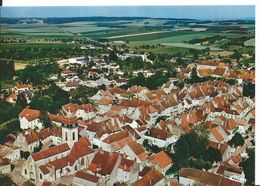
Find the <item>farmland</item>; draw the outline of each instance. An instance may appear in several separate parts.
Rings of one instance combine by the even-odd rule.
[[[56,57],[55,52],[59,54],[59,50],[63,50],[74,51],[63,53],[66,56],[87,54],[79,50],[80,46],[93,42],[110,43],[114,41],[122,41],[128,48],[133,49],[139,48],[136,52],[148,52],[163,53],[171,55],[175,53],[172,49],[180,51],[190,49],[201,50],[207,48],[211,50],[218,51],[225,49],[226,43],[243,40],[244,43],[229,45],[228,50],[234,51],[240,49],[242,44],[251,47],[254,43],[252,30],[254,27],[254,22],[248,22],[238,21],[233,23],[225,24],[221,22],[214,22],[214,23],[197,20],[190,20],[139,18],[120,18],[98,17],[88,17],[86,18],[48,18],[27,23],[28,20],[21,20],[19,22],[8,24],[8,20],[4,20],[5,24],[1,25],[1,44],[5,47],[0,49],[0,54],[7,58],[11,56],[6,54],[12,51],[12,57],[17,60],[27,60],[44,59],[41,51],[51,51],[46,58]],[[164,45],[156,51],[152,49],[139,49],[145,45],[151,46],[160,45]],[[37,55],[29,55],[31,49]],[[18,57],[24,53],[28,57]]]

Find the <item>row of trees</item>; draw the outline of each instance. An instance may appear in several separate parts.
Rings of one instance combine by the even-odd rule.
[[[51,74],[58,74],[60,71],[58,64],[55,62],[41,62],[37,63],[39,64],[26,66],[26,68],[16,73],[18,77],[20,82],[25,83],[30,83],[34,85],[44,85],[49,81],[48,79]]]
[[[137,85],[141,86],[146,87],[149,89],[154,90],[161,86],[168,81],[169,77],[171,77],[171,74],[169,73],[165,73],[165,74],[160,71],[157,71],[154,76],[148,77],[147,78],[142,74],[144,73],[137,73],[139,74],[135,77],[134,77],[127,82],[126,86],[123,87],[127,88],[133,86],[133,85]]]
[[[7,77],[9,78],[13,76],[15,72],[14,62],[15,61],[5,60],[0,59],[0,80],[6,79]]]
[[[30,105],[29,103],[30,108],[40,110],[48,111],[52,113],[56,113],[60,110],[63,105],[69,102],[69,97],[70,97],[69,93],[63,90],[59,87],[52,83],[47,89],[39,90],[38,91],[34,93],[34,95],[31,100]]]

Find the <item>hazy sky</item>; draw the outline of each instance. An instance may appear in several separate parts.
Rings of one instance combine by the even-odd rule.
[[[1,17],[77,17],[98,16],[133,17],[143,17],[166,18],[183,18],[206,19],[232,19],[255,18],[255,6],[221,6],[216,6],[127,6],[97,7],[0,7]]]

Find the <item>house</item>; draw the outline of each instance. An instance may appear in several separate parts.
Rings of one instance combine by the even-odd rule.
[[[163,174],[165,175],[166,171],[171,167],[172,163],[173,163],[171,158],[163,151],[161,151],[149,157],[149,160],[152,165]]]
[[[110,135],[103,140],[102,141],[100,144],[100,147],[104,150],[109,152],[113,152],[118,150],[122,148],[129,142],[133,139],[129,137],[128,131],[121,131]]]
[[[33,86],[29,84],[22,84],[18,85],[15,85],[12,90],[12,92],[16,93],[17,94],[18,94],[24,91],[29,90],[33,90]]]
[[[242,186],[242,184],[241,183],[236,181],[214,173],[202,171],[202,170],[191,168],[181,168],[179,172],[179,183],[183,184],[185,186],[189,186],[199,182],[199,183],[207,185],[218,186],[224,186],[228,185],[237,186]]]
[[[127,156],[128,158],[132,160],[136,160],[139,163],[144,163],[144,162],[148,157],[148,155],[143,147],[135,141],[133,140],[132,140],[126,144],[123,148],[118,151],[122,154],[128,155]]]
[[[177,138],[174,136],[168,131],[157,128],[151,128],[146,133],[145,132],[144,139],[148,140],[148,143],[151,144],[155,145],[162,148],[163,147],[167,147],[168,145],[173,143],[177,141]]]
[[[218,126],[210,129],[210,134],[209,139],[214,142],[219,142],[219,143],[223,142],[221,143],[228,141],[230,139],[231,139],[230,133],[227,130],[227,129],[222,126]]]
[[[73,178],[73,185],[78,186],[96,186],[100,185],[100,179],[99,177],[94,175],[95,174],[92,174],[87,171],[81,170],[83,171],[77,171],[74,177]]]
[[[90,104],[82,104],[84,105],[80,105],[77,110],[75,114],[76,117],[78,118],[82,118],[84,120],[88,120],[92,118],[96,115],[97,111],[96,107],[94,105]]]
[[[243,185],[246,181],[244,171],[239,167],[240,166],[232,165],[226,161],[223,161],[217,168],[217,169],[216,173],[220,174],[226,177],[237,181],[242,183]]]
[[[109,111],[112,105],[113,101],[112,99],[108,98],[101,98],[98,103],[98,110],[100,114],[103,114]]]
[[[71,78],[77,75],[77,73],[73,71],[69,70],[65,70],[61,72],[61,77],[67,78]]]
[[[89,62],[89,58],[84,56],[80,57],[69,58],[69,65],[72,66],[81,66],[85,65]]]
[[[165,179],[164,175],[160,173],[157,169],[154,168],[152,169],[148,172],[139,180],[133,183],[132,186],[159,186],[166,185],[165,180]]]
[[[32,153],[36,147],[38,147],[40,144],[40,140],[39,136],[37,132],[31,129],[29,129],[24,132],[22,132],[18,134],[16,140],[14,142],[15,145],[19,147],[21,151],[25,152],[29,152]]]
[[[22,112],[19,114],[20,128],[23,129],[35,129],[42,130],[43,128],[43,124],[40,120],[40,112],[39,110],[35,110],[27,108],[24,108]]]
[[[7,145],[7,143],[4,145],[0,145],[0,157],[9,159],[11,163],[12,162],[13,162],[20,159],[20,151],[19,147],[18,147],[14,145]]]
[[[16,103],[17,98],[17,94],[16,93],[12,93],[6,98],[6,102],[7,101],[11,103]]]
[[[9,174],[11,171],[11,164],[9,159],[0,157],[0,175],[5,174]]]
[[[117,182],[118,168],[121,161],[121,156],[119,153],[113,152],[115,153],[110,153],[106,151],[100,150],[95,155],[88,168],[88,170],[95,174],[96,176],[100,177],[100,185],[106,185],[111,186],[115,183]]]
[[[66,82],[65,87],[64,85],[63,90],[68,91],[76,89],[79,85],[80,84],[76,81],[68,81],[70,82]]]
[[[20,150],[24,152],[30,152],[30,153],[34,152],[35,148],[40,146],[41,143],[41,145],[49,142],[54,145],[60,145],[62,141],[61,136],[61,132],[60,128],[55,127],[53,130],[47,128],[39,132],[29,129],[25,130],[25,131],[18,134],[16,140],[15,138],[14,145],[18,147],[19,147]]]
[[[117,180],[119,183],[123,183],[130,184],[134,182],[138,179],[139,167],[139,166],[136,161],[127,159],[128,158],[122,157],[121,161],[118,168]]]

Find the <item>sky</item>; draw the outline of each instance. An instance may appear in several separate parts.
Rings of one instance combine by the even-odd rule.
[[[218,6],[110,6],[104,7],[100,6],[92,7],[94,6],[88,7],[1,7],[0,9],[1,17],[43,17],[85,17],[96,16],[119,17],[142,17],[165,18],[181,18],[204,19],[240,19],[255,18],[255,6],[244,5],[244,6],[237,5],[233,6],[222,6],[216,5]]]

